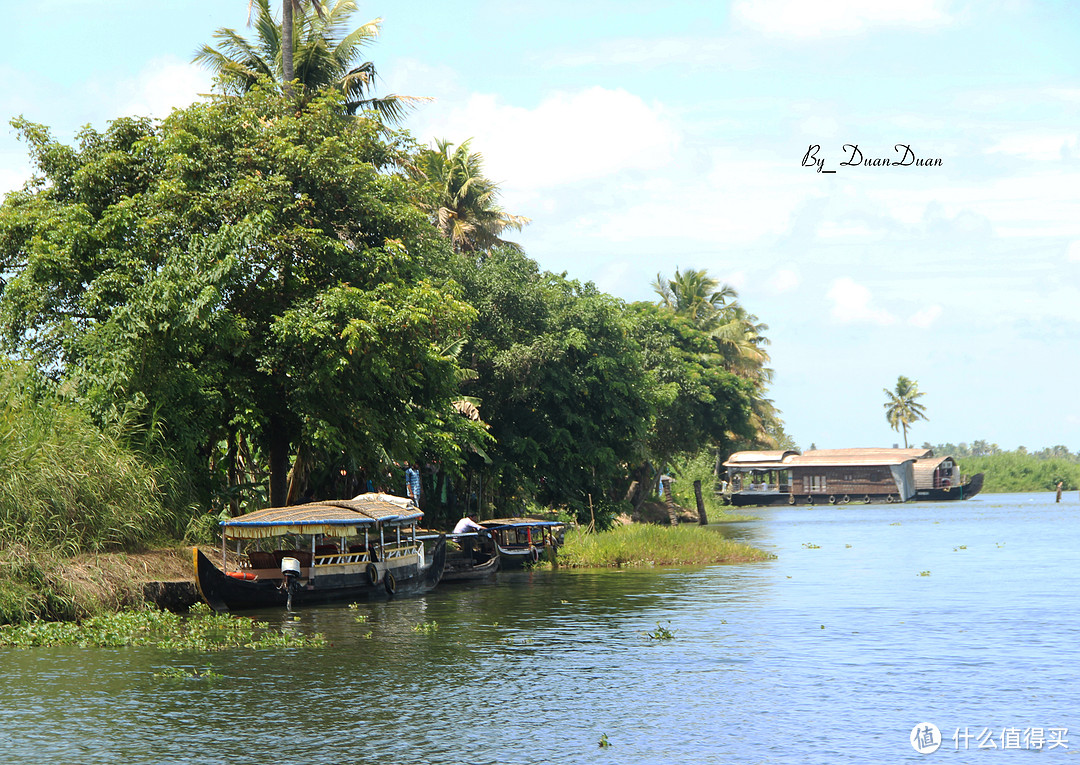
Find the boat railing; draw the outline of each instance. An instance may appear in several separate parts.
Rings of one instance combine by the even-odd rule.
[[[316,566],[360,564],[370,562],[371,559],[368,551],[352,551],[343,553],[339,553],[320,555],[316,555],[314,559]]]
[[[391,560],[396,558],[400,558],[417,553],[417,545],[411,544],[405,544],[398,546],[391,546],[383,547],[381,551],[381,558],[384,560]]]

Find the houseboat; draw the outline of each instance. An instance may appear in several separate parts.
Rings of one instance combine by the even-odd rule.
[[[278,607],[423,593],[435,587],[441,579],[446,559],[446,542],[442,536],[430,541],[429,550],[416,535],[416,527],[423,515],[408,498],[372,493],[345,499],[261,510],[223,521],[220,566],[195,547],[193,551],[196,582],[200,595],[215,611]]]
[[[727,469],[727,483],[724,489],[725,496],[732,505],[819,504],[928,501],[969,498],[982,489],[982,473],[964,481],[952,457],[935,457],[930,449],[853,448],[847,449],[812,450],[801,454],[792,450],[734,452],[724,464]]]

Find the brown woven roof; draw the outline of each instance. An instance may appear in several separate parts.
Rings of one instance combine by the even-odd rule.
[[[305,534],[338,534],[351,535],[366,527],[370,528],[387,523],[405,523],[422,519],[422,514],[409,499],[381,494],[363,494],[348,500],[331,500],[284,507],[263,509],[221,522],[227,537],[239,538],[262,538],[292,533]]]

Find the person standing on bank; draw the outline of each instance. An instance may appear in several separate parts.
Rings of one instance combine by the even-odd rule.
[[[419,509],[420,506],[420,497],[421,493],[420,476],[418,466],[414,463],[410,463],[405,470],[406,494]]]

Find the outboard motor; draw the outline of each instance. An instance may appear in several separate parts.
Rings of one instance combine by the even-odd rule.
[[[300,574],[300,564],[298,559],[291,557],[283,557],[281,563],[281,569],[284,579],[284,587],[287,593],[287,609],[292,611],[292,604],[293,594],[298,586]]]

